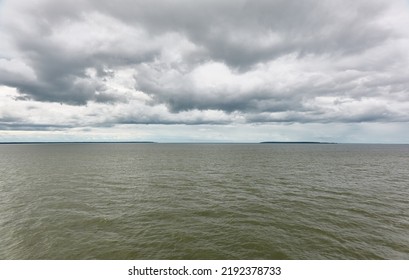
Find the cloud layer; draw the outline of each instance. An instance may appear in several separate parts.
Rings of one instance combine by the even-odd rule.
[[[5,0],[0,6],[0,94],[0,129],[60,129],[64,127],[103,127],[128,124],[232,124],[316,123],[409,122],[409,110],[409,6],[407,1],[368,0],[298,1],[279,0],[233,1],[205,1],[169,0],[141,1],[121,0],[117,1],[95,0],[53,1],[49,0],[25,1]]]

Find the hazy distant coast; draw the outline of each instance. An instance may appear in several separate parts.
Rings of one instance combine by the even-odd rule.
[[[260,142],[260,144],[338,144],[334,142],[314,142],[306,141],[294,142],[290,142],[274,141],[266,141],[264,142]]]
[[[110,141],[100,141],[96,142],[88,141],[76,141],[72,142],[65,141],[61,142],[0,142],[0,144],[153,144],[159,142],[149,141],[120,141],[116,142]],[[264,142],[252,143],[245,143],[248,144],[338,144],[334,142],[323,142],[301,141],[294,142],[278,141],[262,141]],[[236,144],[233,142],[227,142],[229,143],[221,142],[180,142],[181,144]],[[171,142],[174,144],[178,142]],[[238,144],[243,144],[241,143],[235,143]],[[161,144],[166,144],[165,142]]]
[[[148,141],[122,141],[120,142],[104,141],[93,142],[89,141],[79,141],[71,142],[65,141],[67,142],[0,142],[0,144],[108,144],[112,143],[113,144],[147,144],[156,143],[158,142]]]

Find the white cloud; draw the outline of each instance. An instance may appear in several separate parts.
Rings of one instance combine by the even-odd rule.
[[[195,1],[194,5],[189,1],[108,1],[85,0],[69,1],[9,1],[2,2],[0,25],[0,126],[5,131],[57,131],[83,134],[82,128],[92,131],[102,129],[107,133],[125,125],[140,126],[154,124],[161,128],[177,126],[177,136],[172,137],[156,131],[166,139],[197,139],[188,135],[194,125],[209,125],[219,132],[223,128],[242,139],[235,131],[242,129],[248,139],[259,139],[251,136],[250,131],[263,138],[270,136],[253,129],[252,124],[263,129],[271,125],[284,133],[271,135],[283,139],[296,138],[291,131],[297,131],[298,135],[318,139],[322,136],[303,133],[302,127],[310,129],[314,124],[340,139],[347,139],[333,130],[331,126],[354,127],[369,135],[376,136],[366,125],[383,124],[405,127],[409,120],[409,54],[409,8],[406,1],[369,0],[320,2],[311,0],[303,1]],[[393,129],[394,136],[386,139],[406,139],[399,129]],[[209,133],[218,139],[231,139],[223,134]],[[290,124],[285,130],[281,124]]]

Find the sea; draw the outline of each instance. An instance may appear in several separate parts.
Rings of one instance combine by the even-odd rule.
[[[298,260],[359,259],[409,259],[409,145],[347,144],[190,144],[131,143],[51,143],[47,144],[0,144],[0,259],[52,260],[56,259],[139,260],[225,260],[294,259]]]

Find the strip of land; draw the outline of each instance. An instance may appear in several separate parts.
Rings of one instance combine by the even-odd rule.
[[[118,144],[146,144],[155,143],[157,142],[147,141],[132,141],[116,142],[104,141],[92,142],[88,141],[82,142],[77,141],[73,142],[0,142],[0,144],[109,144],[113,143]]]
[[[337,144],[333,142],[314,142],[306,141],[294,142],[290,142],[274,141],[266,141],[264,142],[260,142],[260,144]]]

